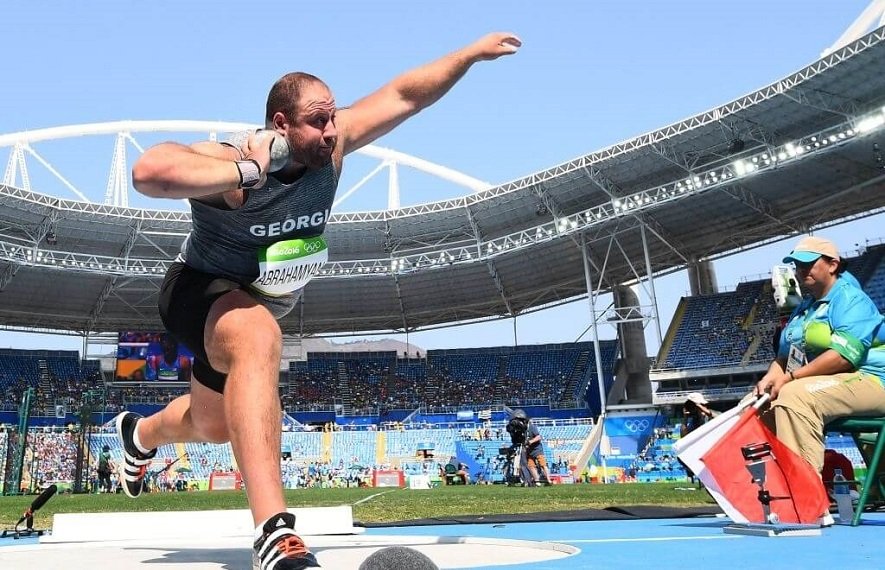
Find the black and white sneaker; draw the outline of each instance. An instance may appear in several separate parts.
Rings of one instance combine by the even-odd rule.
[[[295,516],[287,511],[273,516],[263,525],[261,537],[255,541],[253,548],[253,570],[301,570],[311,567],[320,567],[315,557],[307,548],[301,538],[295,534]]]
[[[156,448],[147,454],[141,453],[136,446],[133,439],[136,425],[141,416],[132,412],[122,412],[115,419],[117,434],[123,453],[124,465],[122,476],[121,485],[126,495],[132,498],[138,497],[142,491],[147,467],[156,453]]]

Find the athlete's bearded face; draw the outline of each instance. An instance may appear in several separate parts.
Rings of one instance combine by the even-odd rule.
[[[303,89],[296,115],[286,129],[287,137],[295,162],[310,169],[320,168],[330,163],[337,141],[338,134],[335,124],[335,100],[326,86],[320,83],[312,83]]]

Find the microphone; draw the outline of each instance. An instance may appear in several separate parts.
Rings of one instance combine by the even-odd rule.
[[[377,551],[370,556],[360,565],[358,570],[439,570],[439,567],[429,558],[424,554],[414,549],[401,546],[390,546]]]
[[[32,503],[15,525],[17,527],[27,519],[28,523],[27,528],[33,528],[33,514],[41,508],[51,497],[57,493],[57,486],[53,483],[41,493]]]

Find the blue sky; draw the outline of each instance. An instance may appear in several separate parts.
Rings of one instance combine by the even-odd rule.
[[[6,49],[0,134],[47,127],[121,120],[188,119],[260,122],[268,86],[285,71],[304,70],[326,79],[341,106],[349,104],[399,73],[462,46],[488,32],[502,29],[516,33],[525,43],[516,56],[477,64],[445,99],[375,143],[435,162],[493,183],[507,181],[655,129],[739,97],[807,65],[836,40],[868,4],[868,0],[841,0],[595,1],[449,0],[445,2],[387,1],[257,2],[48,2],[37,0],[7,4],[0,27]],[[102,200],[113,141],[83,139],[38,148],[93,200]],[[517,319],[519,343],[574,341],[590,322],[586,300]],[[513,321],[412,334],[409,340],[425,348],[513,344]],[[716,263],[720,286],[733,287],[741,277],[765,273],[792,244],[782,243]],[[416,173],[401,172],[403,204],[423,203],[466,192]],[[845,251],[885,236],[883,215],[824,231]],[[664,328],[688,285],[681,273],[656,282]],[[79,340],[0,333],[0,346],[79,348]],[[341,210],[382,209],[386,204],[383,180],[358,191]],[[341,192],[364,176],[375,164],[357,156],[347,161]],[[34,168],[35,189],[69,198],[74,196]],[[134,205],[180,209],[181,203],[131,197]],[[610,338],[614,331],[603,326],[601,334]]]

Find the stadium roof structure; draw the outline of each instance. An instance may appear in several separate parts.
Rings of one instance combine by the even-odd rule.
[[[513,316],[588,294],[588,280],[596,293],[644,278],[646,262],[655,274],[676,271],[696,261],[719,258],[787,236],[885,211],[885,172],[873,146],[877,140],[885,148],[885,28],[879,28],[793,74],[745,96],[685,120],[524,177],[453,199],[390,210],[334,214],[326,230],[331,262],[305,289],[302,303],[280,323],[285,334],[304,335],[419,329],[458,321]],[[1,142],[13,147],[0,197],[0,326],[90,332],[161,328],[156,307],[161,278],[190,227],[189,214],[69,200],[29,191],[14,183],[13,165],[29,147],[26,138]]]

